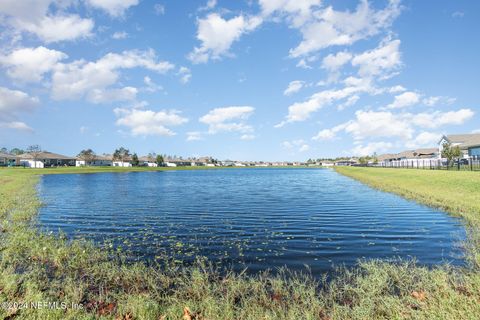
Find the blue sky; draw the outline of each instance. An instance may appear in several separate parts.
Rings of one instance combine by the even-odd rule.
[[[186,156],[213,156],[220,159],[257,160],[303,160],[312,158],[392,152],[435,145],[442,133],[476,133],[480,128],[478,77],[480,41],[480,1],[399,1],[252,0],[238,1],[56,0],[2,0],[0,6],[0,145],[9,148],[40,144],[43,149],[75,156],[81,149],[91,148],[98,153],[110,153],[121,145],[142,155],[152,152]]]

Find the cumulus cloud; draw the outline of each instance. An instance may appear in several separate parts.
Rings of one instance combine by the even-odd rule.
[[[30,131],[31,129],[29,126],[22,122],[18,121],[18,115],[24,113],[33,111],[39,104],[39,99],[36,97],[31,97],[26,93],[22,91],[16,90],[12,90],[4,87],[0,87],[0,126],[7,128],[21,130],[25,130]]]
[[[313,12],[313,8],[317,7],[321,4],[321,0],[258,0],[262,10],[262,14],[264,17],[271,16],[282,18],[286,18],[292,26],[296,27],[300,27],[312,18]]]
[[[403,108],[418,104],[420,101],[421,96],[414,92],[408,91],[396,96],[395,95],[394,101],[386,107],[392,109]]]
[[[7,55],[0,56],[0,65],[7,69],[7,75],[13,79],[22,82],[38,82],[43,80],[44,74],[51,71],[57,63],[68,57],[65,53],[55,50],[48,49],[42,46],[35,48],[24,48],[15,50]]]
[[[413,149],[423,147],[430,147],[435,146],[439,143],[438,142],[442,136],[442,134],[433,132],[421,131],[415,138],[410,141],[407,142],[406,145],[407,148],[411,148]]]
[[[326,69],[330,71],[335,71],[347,63],[352,59],[352,54],[348,52],[344,51],[342,51],[335,54],[330,54],[323,59],[322,64],[322,68]]]
[[[0,16],[5,17],[0,20],[0,24],[13,29],[15,33],[22,32],[26,32],[34,34],[41,40],[47,43],[85,38],[91,35],[94,25],[93,20],[82,18],[78,15],[65,13],[63,7],[72,3],[62,3],[51,0],[24,0],[20,1],[12,0],[4,0],[0,2]],[[56,7],[56,11],[49,10],[52,7]]]
[[[208,131],[209,134],[213,134],[224,131],[233,132],[249,133],[253,132],[253,127],[247,124],[246,125],[246,120],[253,114],[254,108],[250,106],[231,106],[229,107],[217,108],[210,111],[205,115],[200,118],[199,121],[209,126]]]
[[[248,16],[240,15],[226,20],[216,13],[212,13],[203,18],[198,20],[197,38],[201,43],[201,47],[195,47],[188,57],[193,63],[205,63],[212,59],[220,59],[222,56],[229,55],[230,48],[235,41],[239,40],[242,35],[252,31],[258,27],[261,23],[261,18],[253,16]]]
[[[302,57],[331,46],[350,45],[359,40],[367,38],[376,35],[390,26],[393,21],[400,13],[401,9],[399,0],[390,0],[388,5],[384,9],[378,10],[372,9],[367,0],[362,0],[354,12],[345,11],[336,11],[331,6],[315,11],[312,15],[314,19],[305,20],[303,24],[300,24],[300,28],[303,38],[301,42],[297,47],[290,50],[290,57]]]
[[[288,86],[285,90],[283,94],[287,96],[288,96],[295,93],[299,91],[304,87],[305,83],[304,81],[296,80],[295,81],[291,81]]]
[[[355,141],[360,141],[381,138],[395,138],[409,146],[416,145],[421,146],[429,144],[437,138],[439,134],[426,132],[425,129],[433,129],[448,125],[458,125],[462,124],[473,117],[474,113],[471,109],[458,109],[460,110],[444,112],[439,111],[427,113],[394,113],[390,111],[368,111],[360,110],[355,113],[355,118],[330,129],[324,129],[311,139],[318,140],[326,140],[335,138],[339,132],[344,132],[351,135]],[[421,133],[414,136],[419,130]]]
[[[106,12],[110,15],[114,17],[119,17],[124,15],[125,11],[131,7],[136,6],[139,2],[139,0],[86,0],[88,4],[94,7],[102,10]]]
[[[312,95],[305,101],[301,102],[297,102],[289,106],[287,115],[285,120],[276,125],[275,127],[281,127],[288,123],[293,122],[304,121],[308,119],[312,113],[317,111],[324,107],[337,101],[341,101],[362,92],[374,92],[374,90],[369,79],[362,79],[350,77],[345,80],[345,87],[341,89],[333,89],[321,91]],[[349,102],[352,103],[356,102],[357,98],[355,98]]]
[[[181,116],[179,111],[173,110],[164,110],[157,112],[150,110],[118,108],[113,111],[118,118],[116,122],[117,126],[124,126],[128,128],[133,136],[151,136],[155,135],[162,136],[172,136],[177,134],[169,128],[172,127],[181,125],[189,121],[188,119]]]
[[[84,97],[88,100],[94,103],[106,102],[109,99],[97,98],[100,96],[108,96],[115,92],[110,87],[119,81],[120,74],[119,70],[141,67],[158,73],[163,74],[174,68],[174,65],[166,61],[158,61],[154,51],[153,50],[145,51],[131,50],[133,51],[125,51],[120,54],[114,53],[109,53],[100,59],[94,62],[88,62],[84,60],[78,60],[67,64],[59,63],[55,66],[52,77],[52,97],[57,100],[66,100],[79,99]],[[125,87],[120,89],[115,88],[116,92],[120,94],[116,100],[133,100],[136,93],[136,89],[132,87]]]
[[[389,142],[371,142],[365,145],[358,145],[353,148],[352,151],[353,154],[359,156],[365,156],[372,155],[375,153],[385,152],[387,150],[391,149],[393,146],[393,144]]]
[[[355,56],[352,60],[352,65],[359,68],[359,75],[362,77],[375,77],[380,76],[381,78],[385,78],[389,77],[388,72],[398,69],[401,65],[401,55],[399,50],[400,40],[391,40],[387,38],[375,49],[369,50]]]

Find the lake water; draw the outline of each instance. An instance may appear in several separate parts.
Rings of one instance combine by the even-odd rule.
[[[211,170],[52,175],[43,176],[39,186],[39,194],[45,206],[40,209],[39,222],[43,228],[54,232],[63,231],[69,238],[88,238],[100,244],[106,242],[123,248],[131,258],[152,261],[166,253],[172,255],[179,261],[192,261],[195,256],[204,256],[218,264],[239,270],[247,266],[251,272],[284,266],[297,270],[303,270],[307,264],[314,274],[332,270],[332,266],[344,265],[352,267],[361,258],[416,258],[420,264],[430,265],[446,262],[462,264],[462,251],[457,243],[465,238],[465,232],[459,220],[437,210],[408,201],[398,196],[378,191],[328,169],[220,169]]]

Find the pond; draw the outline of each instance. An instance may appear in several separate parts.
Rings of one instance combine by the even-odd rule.
[[[415,257],[420,264],[429,266],[440,263],[463,264],[463,253],[458,243],[465,238],[465,231],[459,219],[451,217],[445,213],[404,199],[398,196],[376,190],[328,169],[292,169],[260,168],[255,169],[181,170],[176,171],[50,175],[43,176],[39,185],[39,193],[44,205],[40,210],[39,221],[42,229],[57,233],[61,231],[71,238],[86,238],[102,245],[108,244],[122,249],[131,258],[151,262],[166,254],[178,261],[191,262],[198,256],[206,257],[215,264],[239,270],[247,266],[250,273],[285,266],[301,272],[307,265],[314,275],[330,271],[337,265],[353,266],[360,259],[410,259]]]

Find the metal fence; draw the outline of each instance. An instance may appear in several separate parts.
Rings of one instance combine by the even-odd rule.
[[[453,160],[449,163],[447,159],[409,159],[399,160],[385,161],[375,164],[369,164],[366,166],[372,167],[395,168],[417,169],[432,170],[453,170],[462,171],[460,170],[469,171],[480,171],[480,157],[472,157],[468,158],[464,158],[457,160]]]

